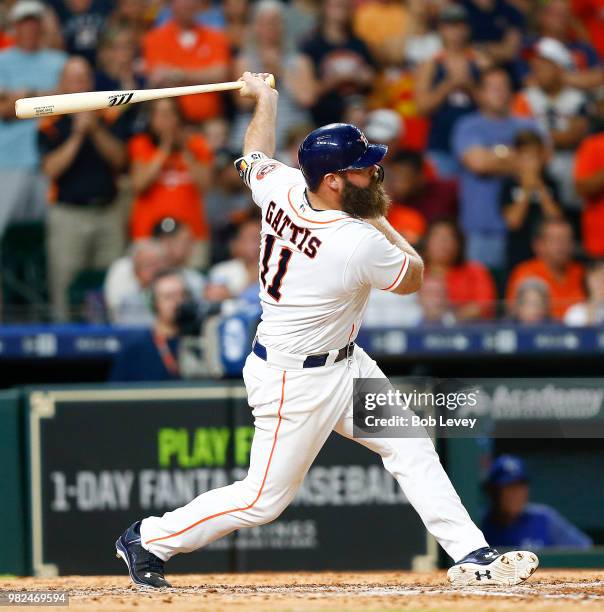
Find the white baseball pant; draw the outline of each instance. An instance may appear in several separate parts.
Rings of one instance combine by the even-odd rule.
[[[352,439],[353,425],[352,391],[354,378],[386,378],[375,362],[357,345],[350,361],[345,359],[330,366],[302,369],[280,369],[270,365],[252,353],[248,356],[243,373],[249,401],[255,420],[255,431],[251,451],[249,472],[244,480],[201,494],[186,505],[159,517],[149,517],[143,520],[140,528],[143,547],[166,561],[176,554],[196,550],[237,529],[265,524],[276,519],[291,502],[319,451],[333,430]],[[444,470],[431,440],[427,438],[404,438],[354,439],[381,456],[385,467],[394,477],[430,532],[453,559],[458,560],[474,550],[488,545],[484,536],[468,515]]]

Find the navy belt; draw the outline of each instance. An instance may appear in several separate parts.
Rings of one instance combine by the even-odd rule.
[[[306,357],[303,363],[303,368],[310,368],[325,366],[330,353],[325,353],[323,354],[311,355]],[[336,363],[352,355],[354,350],[354,343],[352,342],[339,350],[334,363]],[[267,349],[256,339],[252,348],[254,354],[265,361],[267,361]]]

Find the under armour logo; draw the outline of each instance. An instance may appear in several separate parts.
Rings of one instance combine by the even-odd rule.
[[[475,572],[476,578],[477,581],[481,581],[482,577],[486,577],[488,580],[493,579],[491,575],[490,570],[485,570],[485,572],[481,574],[481,573],[482,572],[478,571]]]
[[[151,578],[151,573],[149,572],[147,572],[144,577],[149,578]]]

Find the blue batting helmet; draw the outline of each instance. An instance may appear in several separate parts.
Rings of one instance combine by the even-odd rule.
[[[380,163],[389,148],[382,144],[370,144],[361,130],[351,124],[339,123],[333,123],[319,128],[311,132],[304,140],[300,146],[298,153],[298,159],[300,167],[308,186],[311,191],[316,189],[325,175],[333,172],[356,169],[362,169]]]

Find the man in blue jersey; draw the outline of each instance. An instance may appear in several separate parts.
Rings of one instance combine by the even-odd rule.
[[[493,463],[485,483],[486,489],[492,502],[481,526],[486,539],[495,547],[527,547],[534,548],[559,547],[587,549],[592,546],[592,540],[551,507],[545,505],[529,503],[529,477],[524,460],[512,455],[501,455]]]

